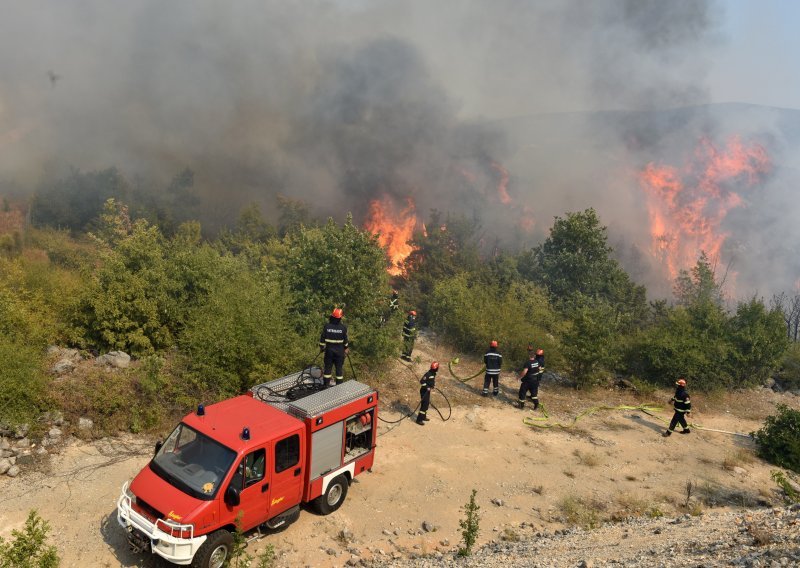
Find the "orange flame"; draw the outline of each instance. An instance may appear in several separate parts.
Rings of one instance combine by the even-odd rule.
[[[406,257],[413,251],[413,247],[408,243],[412,238],[416,224],[415,205],[413,200],[409,197],[405,208],[398,213],[394,204],[387,195],[379,200],[371,200],[369,216],[364,225],[365,229],[377,235],[379,244],[386,249],[391,265],[387,272],[395,276],[402,274],[402,264]]]
[[[724,149],[717,149],[708,139],[702,139],[695,153],[694,161],[685,168],[682,175],[677,168],[649,163],[639,175],[640,184],[646,193],[653,253],[665,266],[671,277],[675,278],[680,270],[693,266],[700,252],[704,250],[710,258],[717,258],[728,234],[719,229],[730,210],[744,205],[743,199],[728,186],[744,182],[751,186],[757,183],[770,168],[770,162],[764,148],[757,144],[745,146],[737,136],[730,140]]]
[[[509,173],[503,166],[496,162],[491,162],[491,168],[500,174],[500,180],[497,189],[499,199],[503,204],[507,205],[512,203],[512,199],[508,193],[507,188],[509,180]]]

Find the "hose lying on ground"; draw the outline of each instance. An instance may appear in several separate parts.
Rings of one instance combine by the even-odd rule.
[[[454,372],[452,366],[459,364],[459,358],[454,358],[448,362],[448,369],[452,377],[458,381],[464,383],[484,373],[486,368],[485,366],[481,368],[478,372],[471,376],[466,378],[462,378],[457,376]]]
[[[540,404],[542,415],[541,417],[530,416],[523,418],[523,423],[529,426],[541,428],[571,428],[583,417],[592,415],[600,411],[627,410],[637,410],[649,415],[666,424],[667,420],[652,413],[661,411],[665,409],[658,405],[651,403],[645,403],[637,406],[628,405],[610,406],[602,405],[591,407],[581,412],[574,417],[571,422],[566,424],[558,422],[548,423],[544,423],[550,419],[544,405]],[[719,429],[707,428],[695,423],[691,423],[687,426],[694,429],[728,434],[742,437],[751,438],[750,435],[741,433],[723,430]]]
[[[627,405],[611,406],[599,405],[588,408],[582,411],[574,417],[571,422],[565,424],[560,422],[548,422],[549,416],[544,405],[540,404],[543,416],[539,417],[534,416],[530,416],[523,418],[523,423],[529,426],[541,428],[571,428],[581,419],[601,411],[626,410],[637,410],[648,413],[663,410],[663,407],[650,403],[646,403],[637,406]]]

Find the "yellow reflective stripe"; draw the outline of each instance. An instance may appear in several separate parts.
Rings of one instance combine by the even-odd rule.
[[[340,339],[341,340],[327,339],[326,337],[325,342],[328,343],[344,343],[344,340]]]

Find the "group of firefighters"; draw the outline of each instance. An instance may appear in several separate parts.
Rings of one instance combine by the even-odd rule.
[[[330,315],[329,320],[323,327],[319,342],[320,352],[324,352],[323,378],[326,387],[331,385],[332,373],[335,368],[335,384],[343,383],[343,369],[345,357],[349,351],[347,328],[342,322],[343,312],[342,308],[335,308]],[[540,405],[538,391],[541,379],[545,371],[544,350],[528,344],[528,358],[519,370],[520,385],[516,407],[523,410],[528,399],[533,403],[533,410],[537,410]],[[674,409],[674,414],[668,428],[662,435],[667,438],[674,432],[677,425],[681,426],[680,434],[689,434],[690,430],[686,418],[691,412],[691,404],[685,379],[681,377],[676,382],[676,391],[670,401]],[[483,358],[485,367],[485,371],[482,396],[488,397],[490,384],[493,396],[499,396],[499,377],[502,365],[502,355],[498,350],[498,341],[492,340]],[[416,420],[416,424],[423,425],[429,420],[427,413],[439,366],[438,361],[433,361],[429,369],[420,380],[420,404]],[[412,361],[411,356],[417,335],[415,310],[410,310],[402,330],[403,345],[401,358],[406,361]],[[398,293],[394,290],[389,303],[390,310],[395,311],[399,309]]]

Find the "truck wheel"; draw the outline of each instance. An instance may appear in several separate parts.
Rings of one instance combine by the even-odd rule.
[[[218,530],[210,535],[198,550],[192,563],[192,568],[220,568],[224,565],[230,554],[233,542],[233,536],[228,530]]]
[[[342,504],[346,497],[349,485],[346,475],[339,475],[330,482],[325,493],[314,500],[314,504],[315,508],[320,514],[325,515],[329,514],[337,510]]]

